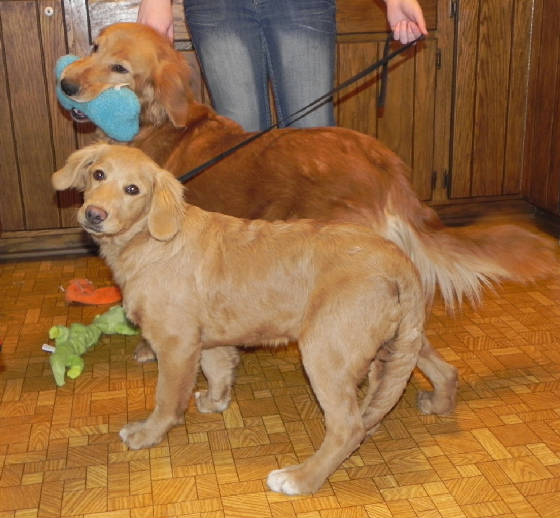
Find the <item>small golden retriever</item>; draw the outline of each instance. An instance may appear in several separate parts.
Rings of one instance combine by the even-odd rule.
[[[401,397],[424,342],[425,299],[417,269],[398,247],[364,227],[346,224],[322,224],[308,219],[291,222],[241,219],[202,210],[183,201],[183,186],[140,151],[130,147],[97,144],[73,153],[64,168],[53,174],[52,182],[57,191],[73,187],[84,191],[84,202],[78,213],[78,222],[95,238],[121,289],[127,314],[139,325],[157,354],[159,371],[155,409],[145,421],[130,423],[120,430],[121,439],[133,450],[159,444],[167,430],[182,419],[194,385],[203,348],[208,351],[237,344],[254,345],[275,345],[298,339],[303,364],[317,398],[325,414],[326,430],[324,441],[316,453],[301,464],[270,472],[267,482],[272,490],[289,494],[316,492],[329,475],[353,452]],[[368,393],[360,404],[356,396],[357,385],[367,374],[369,381]],[[196,401],[203,412],[214,408],[216,402],[200,392]],[[233,378],[234,361],[218,365],[218,375]]]
[[[250,219],[286,220],[300,218],[365,225],[401,248],[415,264],[419,272],[427,305],[438,286],[448,308],[452,308],[465,297],[477,303],[484,285],[502,280],[529,281],[548,274],[556,263],[547,243],[530,232],[512,225],[492,226],[473,225],[457,228],[446,228],[433,210],[418,200],[408,181],[409,172],[403,161],[374,138],[343,128],[327,128],[274,130],[216,164],[188,183],[184,195],[187,202],[207,210]],[[179,176],[247,138],[248,134],[236,123],[215,113],[211,108],[194,101],[189,82],[189,70],[186,60],[157,32],[142,24],[120,23],[105,28],[95,41],[91,54],[70,64],[61,76],[61,88],[77,101],[89,101],[107,88],[125,84],[137,94],[141,103],[141,130],[130,145],[146,152],[159,166]],[[448,413],[455,407],[456,370],[440,359],[430,346],[422,348],[418,365],[434,385],[434,393],[422,395],[419,404],[423,412]],[[230,382],[226,375],[208,378],[211,399],[222,403],[208,406],[218,410],[227,404]],[[212,353],[204,352],[200,361],[204,372],[219,372],[205,364],[231,363],[232,349],[214,349]],[[139,359],[152,358],[154,353],[145,347],[138,350]]]

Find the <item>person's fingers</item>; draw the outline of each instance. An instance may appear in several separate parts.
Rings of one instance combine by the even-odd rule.
[[[420,37],[422,33],[419,27],[416,23],[412,22],[409,22],[409,37],[410,35],[409,41],[412,41]]]
[[[401,43],[404,44],[408,44],[411,39],[410,24],[408,21],[404,21],[403,24],[403,28],[401,31]]]
[[[393,28],[393,37],[395,41],[400,41],[400,28],[401,23],[399,21]]]
[[[405,20],[401,20],[396,24],[394,32],[394,39],[402,44],[406,44],[410,41],[409,37],[409,33],[408,22]]]
[[[393,37],[395,41],[398,41],[402,44],[406,44],[415,40],[419,38],[422,34],[421,29],[415,22],[404,20],[402,20],[393,27]]]

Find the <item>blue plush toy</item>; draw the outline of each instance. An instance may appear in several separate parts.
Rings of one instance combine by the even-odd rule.
[[[118,141],[127,142],[132,140],[139,130],[140,103],[135,93],[128,88],[114,88],[105,90],[94,99],[87,102],[77,102],[65,95],[60,86],[60,77],[64,69],[71,63],[79,59],[76,55],[65,55],[57,60],[55,71],[57,81],[56,92],[59,102],[64,108],[73,112],[73,119],[79,122],[89,120],[102,129],[105,134]]]

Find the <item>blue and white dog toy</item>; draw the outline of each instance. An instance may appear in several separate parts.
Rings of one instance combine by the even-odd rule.
[[[64,69],[71,63],[79,59],[76,55],[64,55],[56,61],[55,73],[57,82],[56,89],[56,95],[61,105],[67,110],[71,111],[73,119],[77,122],[92,122],[100,128],[109,137],[122,142],[127,142],[132,140],[139,130],[140,103],[135,93],[127,87],[106,89],[91,101],[81,102],[74,101],[63,92],[60,85],[60,78]]]

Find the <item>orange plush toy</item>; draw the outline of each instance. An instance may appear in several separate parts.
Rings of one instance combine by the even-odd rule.
[[[65,291],[65,298],[68,303],[76,303],[92,305],[102,305],[119,303],[122,299],[122,295],[118,287],[114,286],[103,287],[96,289],[92,283],[86,279],[73,279],[69,284]]]

